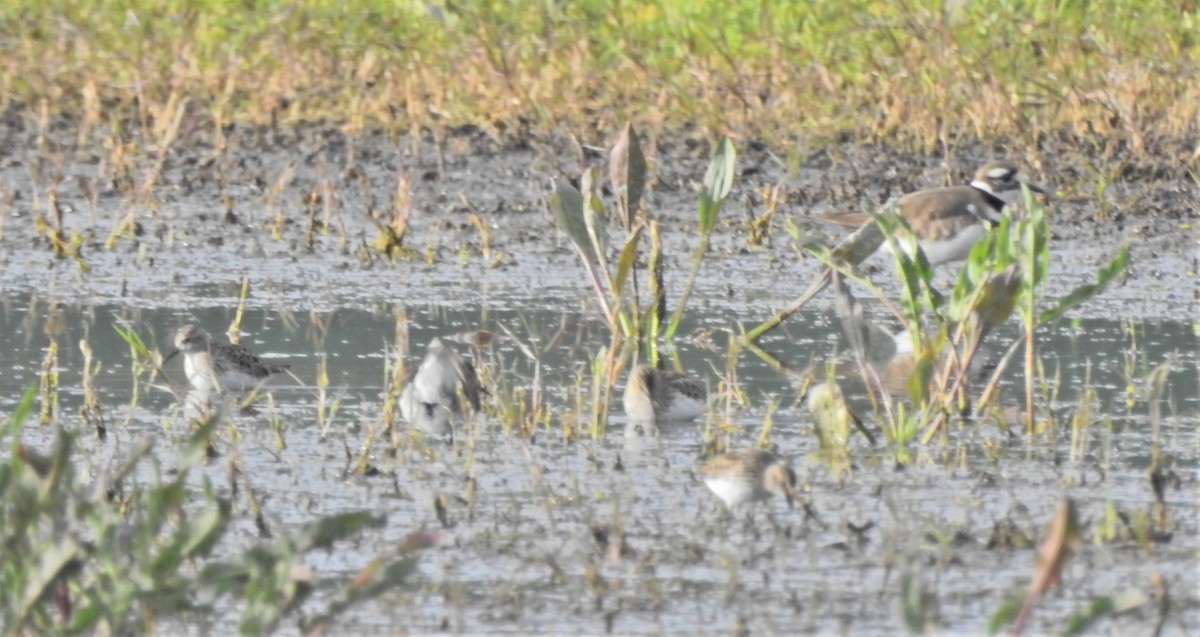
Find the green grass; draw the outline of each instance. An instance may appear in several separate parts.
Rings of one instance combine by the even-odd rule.
[[[900,139],[932,147],[944,138],[1035,138],[1063,132],[1095,141],[1115,137],[1146,153],[1157,140],[1182,138],[1196,132],[1200,87],[1194,65],[1200,21],[1194,4],[1168,6],[1127,0],[991,3],[863,0],[845,3],[652,1],[580,0],[565,3],[503,0],[451,3],[368,1],[297,0],[289,2],[15,0],[1,7],[0,89],[5,105],[65,113],[89,125],[133,121],[162,128],[181,107],[218,123],[322,120],[356,130],[369,126],[398,132],[475,123],[501,138],[558,127],[616,131],[626,119],[649,131],[697,126],[709,132],[765,138],[782,134]]]

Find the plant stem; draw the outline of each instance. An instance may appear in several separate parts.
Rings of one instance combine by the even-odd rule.
[[[710,234],[703,234],[693,258],[693,263],[679,301],[673,313],[665,335],[669,339],[673,337],[681,320],[684,309],[689,298],[699,271],[703,257],[709,246]]]

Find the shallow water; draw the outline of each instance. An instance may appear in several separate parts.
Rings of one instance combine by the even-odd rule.
[[[129,349],[111,326],[120,321],[162,351],[178,326],[193,321],[219,336],[234,317],[243,278],[251,282],[242,342],[296,374],[276,379],[255,414],[236,414],[215,443],[222,455],[196,474],[227,490],[233,465],[245,467],[240,482],[256,491],[270,527],[289,529],[324,514],[364,509],[387,513],[387,526],[307,559],[319,577],[349,577],[414,529],[437,529],[445,538],[420,556],[419,576],[335,625],[335,633],[723,633],[900,634],[899,581],[911,573],[931,597],[931,621],[952,634],[978,634],[1007,596],[1023,593],[1034,570],[1034,548],[987,548],[995,526],[1009,522],[1037,541],[1062,494],[1076,499],[1089,540],[1110,506],[1132,519],[1149,512],[1154,500],[1147,473],[1155,443],[1174,476],[1166,492],[1170,536],[1144,546],[1128,537],[1085,543],[1067,565],[1061,590],[1041,599],[1028,634],[1056,633],[1094,597],[1153,590],[1152,574],[1161,574],[1172,602],[1161,635],[1189,635],[1199,631],[1200,379],[1197,372],[1196,185],[1169,172],[1111,184],[1087,154],[1050,143],[1046,184],[1061,191],[1050,216],[1054,229],[1047,297],[1057,298],[1090,279],[1123,242],[1131,247],[1131,267],[1104,294],[1038,335],[1057,430],[1032,442],[989,422],[952,430],[945,443],[887,450],[854,437],[849,472],[819,453],[810,418],[791,379],[744,352],[734,366],[746,404],[719,403],[710,422],[666,428],[657,439],[626,437],[617,397],[606,439],[567,438],[562,431],[588,397],[588,362],[609,340],[578,259],[543,204],[549,178],[579,173],[578,140],[535,140],[527,147],[499,151],[491,140],[449,140],[473,152],[435,156],[426,140],[370,135],[352,139],[329,127],[229,128],[219,149],[208,122],[186,122],[151,191],[121,190],[100,127],[82,144],[69,121],[45,127],[15,111],[0,120],[6,145],[0,180],[0,414],[7,414],[38,376],[51,338],[58,343],[61,425],[81,428],[83,338],[93,347],[109,436],[78,439],[87,471],[105,472],[145,434],[160,437],[155,455],[170,468],[187,430],[169,385],[182,382],[178,360],[136,398]],[[742,147],[737,184],[718,225],[677,345],[683,365],[718,388],[729,333],[759,323],[806,287],[818,264],[799,255],[783,228],[794,224],[807,239],[831,239],[811,215],[870,204],[945,180],[947,163],[964,176],[998,149],[957,145],[951,157],[926,157],[870,145],[817,149],[793,166],[786,149]],[[380,417],[390,352],[398,348],[412,366],[430,337],[482,329],[538,344],[549,423],[530,439],[507,433],[493,417],[447,442],[405,438],[393,454],[379,441],[372,448],[370,478],[348,471]],[[706,436],[723,436],[733,448],[754,445],[770,412],[773,441],[798,471],[813,518],[774,501],[729,519],[694,473]],[[646,206],[662,224],[669,298],[676,298],[696,242],[693,182],[705,174],[705,152],[661,138]],[[764,339],[764,346],[792,369],[802,370],[841,347],[838,324],[824,297]],[[533,363],[504,337],[481,358],[494,379],[493,398],[533,385]],[[400,180],[410,185],[407,245],[418,255],[390,263],[371,247],[394,207]],[[63,232],[80,234],[88,273],[55,254],[36,223],[50,191],[63,206]],[[745,220],[765,213],[761,193],[782,183],[788,190],[765,245],[749,245]],[[1151,634],[1159,614],[1150,606],[1094,626],[1096,634]],[[223,555],[236,555],[259,535],[243,495]],[[237,608],[224,617],[188,617],[166,632],[233,633]],[[314,386],[324,357],[337,413],[322,432]],[[1095,415],[1072,449],[1071,417],[1087,387],[1097,392]],[[1146,376],[1172,359],[1162,401],[1151,401]],[[1004,407],[1021,406],[1018,364],[1005,380]],[[322,192],[321,224],[310,238],[307,199]],[[139,232],[105,240],[129,213],[135,214]],[[27,425],[24,443],[43,444],[53,428]],[[1017,334],[1011,323],[991,337],[996,352]],[[154,158],[131,156],[137,180]],[[436,515],[435,498],[445,499],[444,521]]]
[[[951,633],[980,633],[1005,596],[1023,592],[1033,571],[1033,549],[986,548],[995,523],[1009,519],[1032,537],[1040,536],[1060,494],[1075,497],[1085,523],[1098,521],[1108,502],[1129,513],[1147,511],[1153,499],[1146,473],[1154,437],[1146,399],[1126,410],[1127,364],[1136,382],[1172,356],[1158,443],[1180,482],[1167,492],[1172,538],[1143,549],[1128,539],[1082,546],[1067,567],[1063,590],[1044,599],[1032,618],[1035,632],[1057,630],[1093,597],[1149,589],[1151,573],[1162,573],[1176,603],[1162,634],[1186,635],[1200,624],[1195,578],[1197,559],[1197,438],[1200,391],[1193,326],[1183,322],[1088,319],[1050,327],[1040,336],[1045,369],[1058,386],[1052,408],[1064,424],[1086,384],[1097,392],[1099,412],[1113,417],[1087,427],[1081,455],[1070,457],[1070,431],[1061,431],[1056,444],[1033,443],[986,425],[954,431],[947,446],[913,447],[911,464],[898,466],[893,452],[855,442],[853,470],[838,475],[820,456],[806,409],[789,379],[744,352],[736,372],[750,404],[718,412],[732,447],[753,446],[770,404],[775,402],[773,439],[796,468],[815,519],[773,502],[729,519],[691,470],[701,457],[704,423],[666,427],[657,440],[626,439],[617,397],[607,440],[564,440],[558,426],[571,415],[588,360],[609,339],[595,312],[566,296],[532,304],[492,289],[478,306],[466,301],[482,292],[460,286],[426,288],[427,298],[447,298],[445,305],[406,303],[303,313],[250,305],[243,320],[243,343],[275,362],[287,363],[299,381],[279,377],[256,414],[233,417],[243,439],[235,445],[224,436],[217,446],[243,463],[273,525],[298,525],[318,515],[366,508],[386,512],[387,526],[346,547],[309,557],[320,576],[351,575],[414,528],[441,529],[445,539],[421,558],[420,574],[408,587],[356,611],[337,626],[346,632],[659,633],[732,632],[739,624],[758,633],[893,634],[903,631],[897,593],[901,575],[912,572],[936,599],[934,621]],[[190,303],[75,304],[25,293],[7,294],[0,312],[0,408],[7,412],[37,375],[52,333],[59,346],[62,423],[79,427],[82,357],[77,343],[86,338],[102,367],[95,381],[108,412],[109,438],[83,442],[95,466],[120,453],[136,435],[165,434],[164,458],[184,428],[172,393],[149,389],[132,409],[129,349],[112,327],[115,322],[132,327],[151,345],[167,351],[172,329],[193,321],[220,335],[232,318],[236,290],[225,285],[177,289]],[[374,477],[346,477],[350,460],[379,416],[389,349],[408,341],[410,365],[431,337],[484,329],[543,344],[565,324],[560,337],[542,356],[544,389],[554,414],[551,427],[529,440],[508,434],[490,419],[449,443],[433,440],[407,443],[394,458],[377,448]],[[766,349],[797,369],[838,348],[837,324],[828,311],[815,306],[765,339]],[[534,365],[507,337],[481,358],[509,387],[530,385]],[[709,348],[683,338],[678,347],[685,367],[715,383],[724,366],[724,333],[717,331]],[[320,356],[327,358],[331,394],[341,399],[340,410],[323,438],[316,420],[315,380]],[[1157,619],[1153,610],[1102,622],[1101,634],[1146,633]],[[684,330],[727,329],[737,316],[717,302],[702,302],[708,313]],[[254,540],[254,522],[244,510],[230,531],[238,545]],[[1019,404],[1018,376],[1009,373],[1004,404]],[[446,527],[439,521],[432,502],[447,497]],[[48,428],[28,427],[26,441],[36,445]],[[226,468],[222,459],[206,469],[218,484]],[[171,384],[182,382],[178,362],[164,370]],[[1000,343],[1016,336],[1011,325],[993,337]],[[475,481],[476,501],[464,500],[469,479]]]

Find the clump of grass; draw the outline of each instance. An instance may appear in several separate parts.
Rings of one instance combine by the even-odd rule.
[[[77,435],[58,426],[47,449],[37,450],[21,444],[23,425],[32,413],[36,393],[32,388],[0,429],[6,447],[14,450],[0,465],[0,530],[7,547],[0,555],[0,590],[7,601],[0,610],[0,628],[5,634],[54,633],[137,634],[162,623],[183,622],[218,605],[239,618],[238,628],[245,634],[268,634],[303,606],[317,584],[316,574],[304,564],[306,555],[383,525],[384,517],[363,511],[326,516],[259,542],[229,558],[230,550],[222,548],[233,512],[233,502],[203,477],[199,492],[190,487],[192,470],[204,461],[215,419],[201,425],[185,441],[176,471],[164,471],[152,454],[154,439],[141,439],[115,469],[97,476],[78,471]],[[373,559],[354,579],[337,578],[325,603],[301,623],[306,631],[325,627],[347,610],[404,582],[415,567],[414,553],[437,539],[427,535],[412,536],[391,552]],[[322,589],[335,581],[322,579]]]
[[[669,343],[678,328],[705,255],[721,209],[732,188],[737,153],[727,137],[715,144],[711,162],[699,193],[698,242],[686,282],[673,311],[668,319],[661,244],[657,224],[651,212],[640,207],[647,176],[645,160],[639,139],[631,124],[626,126],[609,155],[609,178],[617,195],[617,211],[609,215],[599,197],[598,170],[584,170],[578,190],[565,177],[557,180],[549,202],[559,226],[572,242],[584,267],[611,333],[610,343],[593,361],[592,374],[594,391],[590,430],[593,436],[603,437],[612,388],[624,361],[644,348],[649,364],[658,365],[660,337]],[[640,298],[637,270],[644,241],[649,243],[648,273],[650,298],[648,304]],[[610,262],[608,218],[614,216],[627,234],[614,263]]]
[[[82,381],[84,398],[80,410],[82,420],[88,425],[94,428],[98,439],[104,441],[107,435],[107,419],[105,415],[105,411],[95,387],[95,378],[99,373],[101,368],[99,363],[94,363],[94,355],[92,347],[86,338],[80,340],[79,346],[83,355],[83,362]]]
[[[351,132],[374,126],[398,131],[419,143],[424,130],[439,144],[451,127],[475,123],[496,137],[554,128],[600,128],[635,111],[642,125],[701,128],[763,138],[795,133],[825,138],[848,132],[860,137],[902,139],[928,151],[953,138],[1044,139],[1061,132],[1086,140],[1102,155],[1121,145],[1147,157],[1161,140],[1194,136],[1200,97],[1189,63],[1199,17],[1194,6],[1036,2],[998,6],[967,3],[944,7],[867,0],[819,5],[773,0],[750,4],[654,0],[635,11],[601,0],[532,4],[516,0],[463,3],[399,3],[371,0],[349,8],[329,0],[310,0],[258,7],[252,14],[214,0],[196,3],[68,0],[51,4],[20,0],[0,8],[8,42],[0,102],[69,113],[80,123],[80,140],[118,130],[114,139],[131,140],[124,123],[138,127],[150,159],[138,184],[153,184],[185,114],[210,124],[218,150],[230,122],[247,121],[278,126],[304,119],[337,122]]]
[[[860,378],[873,404],[886,438],[898,451],[921,430],[926,444],[953,419],[965,422],[986,411],[995,399],[1000,377],[1019,348],[1024,348],[1024,427],[1031,437],[1052,427],[1050,413],[1038,411],[1038,396],[1048,403],[1045,382],[1039,392],[1036,381],[1043,374],[1034,336],[1037,330],[1099,294],[1122,273],[1128,262],[1128,247],[1121,248],[1111,262],[1098,269],[1094,283],[1082,285],[1046,308],[1042,290],[1049,268],[1049,229],[1042,207],[1027,194],[1025,206],[1029,213],[1016,221],[1006,213],[997,228],[975,246],[948,298],[932,287],[933,269],[912,245],[901,248],[893,230],[906,222],[893,209],[873,214],[877,223],[866,225],[832,250],[814,244],[803,248],[827,265],[818,280],[796,301],[742,338],[747,344],[774,328],[830,282],[834,284],[838,310]],[[1022,338],[1011,343],[987,383],[976,394],[971,387],[972,364],[985,337],[1014,313],[1021,319]],[[857,274],[852,267],[876,250],[881,241],[887,241],[895,258],[901,293],[897,304],[890,300],[877,285]],[[881,300],[906,327],[901,335],[892,335],[866,319],[842,278],[861,285]],[[833,398],[840,393],[830,389],[821,394],[815,413],[819,421],[845,422],[843,402]],[[893,400],[885,379],[897,365],[903,370],[912,409]],[[900,337],[909,341],[910,355],[897,355]],[[824,443],[829,431],[818,430]]]

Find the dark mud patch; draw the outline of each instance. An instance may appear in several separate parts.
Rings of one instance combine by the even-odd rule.
[[[4,202],[0,288],[42,290],[101,302],[131,296],[141,303],[186,305],[189,287],[236,283],[249,276],[258,300],[303,309],[422,299],[454,302],[458,285],[543,297],[575,298],[588,285],[572,251],[543,204],[552,178],[577,178],[582,166],[603,164],[604,139],[582,146],[569,135],[503,144],[467,128],[434,143],[426,137],[348,136],[331,127],[227,127],[218,141],[204,121],[185,125],[152,188],[142,188],[154,170],[151,142],[132,136],[121,166],[111,149],[77,143],[73,129],[64,125],[45,132],[12,111],[3,120],[6,156],[0,166],[0,201]],[[951,157],[921,155],[866,143],[806,150],[799,144],[743,144],[735,189],[723,215],[696,292],[702,298],[743,303],[746,322],[760,319],[804,289],[818,265],[799,257],[783,227],[794,222],[807,236],[835,242],[837,232],[809,219],[814,214],[881,204],[892,196],[918,188],[965,181],[978,163],[996,157],[1012,157],[1059,194],[1050,207],[1054,234],[1051,297],[1083,282],[1125,242],[1132,248],[1128,277],[1082,313],[1152,316],[1195,311],[1200,291],[1196,271],[1200,242],[1197,183],[1181,165],[1169,170],[1116,154],[1103,164],[1079,143],[1056,142],[1035,150],[966,144]],[[653,178],[647,204],[664,227],[669,284],[679,286],[695,240],[695,186],[706,168],[708,146],[693,137],[678,139],[650,136]],[[35,231],[37,216],[47,217],[51,192],[60,207],[64,233],[79,232],[90,273],[80,274],[72,260],[54,257],[50,242]],[[392,263],[376,246],[380,223],[388,223],[398,205],[411,209],[404,244],[414,251]],[[749,244],[749,220],[765,214],[763,192],[778,184],[786,194],[762,246]],[[112,231],[131,219],[131,230],[106,247]]]

